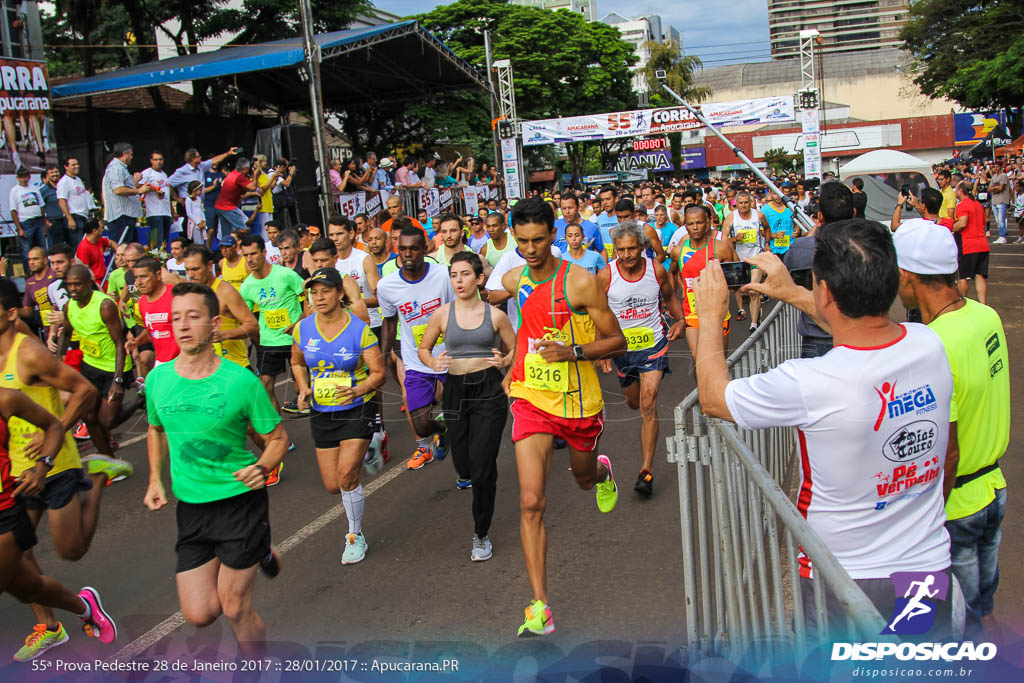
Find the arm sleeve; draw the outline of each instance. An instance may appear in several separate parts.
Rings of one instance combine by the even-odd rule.
[[[801,388],[801,375],[806,376],[807,372],[801,372],[801,368],[807,365],[806,361],[789,361],[774,369],[748,378],[732,380],[726,387],[725,398],[731,415],[739,427],[749,430],[781,426],[805,426],[808,421],[808,414]]]

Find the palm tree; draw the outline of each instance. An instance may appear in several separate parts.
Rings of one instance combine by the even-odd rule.
[[[651,106],[675,105],[675,101],[670,99],[662,94],[661,82],[656,76],[657,71],[662,70],[666,72],[665,83],[689,103],[696,103],[704,101],[712,95],[711,87],[694,85],[694,74],[703,67],[700,58],[692,55],[682,55],[681,47],[672,39],[661,43],[650,41],[646,43],[645,48],[651,56],[642,71],[650,96]]]

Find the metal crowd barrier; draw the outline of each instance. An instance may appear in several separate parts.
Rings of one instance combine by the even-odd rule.
[[[388,196],[398,195],[402,200],[404,215],[415,218],[421,206],[427,209],[429,215],[434,216],[440,213],[451,212],[461,216],[470,213],[475,213],[472,200],[467,200],[465,190],[472,188],[452,187],[447,190],[437,189],[432,193],[418,189],[399,189],[388,193]],[[351,217],[360,213],[369,213],[368,208],[371,198],[364,192],[331,195],[331,214],[339,213]],[[483,196],[477,198],[477,207],[487,201]],[[381,201],[379,211],[384,212],[384,201]],[[446,191],[450,193],[450,204],[445,196]]]
[[[785,493],[797,471],[793,429],[781,427],[755,431],[739,430],[735,425],[703,415],[696,389],[674,409],[675,435],[667,438],[668,461],[677,464],[683,558],[686,635],[689,653],[732,655],[753,651],[762,654],[771,651],[807,654],[823,633],[834,639],[844,633],[851,639],[878,641],[887,622],[840,565]],[[757,331],[727,358],[733,379],[761,373],[799,355],[800,338],[796,331],[797,310],[780,302],[771,310]],[[797,547],[813,560],[814,611],[820,631],[808,632],[798,570]],[[846,611],[845,624],[829,624],[825,604],[826,585]]]

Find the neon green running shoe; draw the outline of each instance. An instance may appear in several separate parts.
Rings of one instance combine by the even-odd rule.
[[[519,627],[517,637],[522,635],[526,632],[536,635],[547,635],[551,633],[555,630],[551,608],[540,600],[536,600],[525,609],[525,623]]]
[[[81,458],[89,474],[105,474],[107,477],[107,484],[122,480],[132,475],[134,470],[132,465],[127,461],[97,453]]]
[[[609,477],[607,481],[596,483],[596,497],[599,510],[603,513],[607,513],[613,510],[616,504],[618,495],[617,487],[614,479],[612,467],[609,458],[605,455],[599,455],[597,458],[598,462],[603,464],[608,468]]]
[[[18,662],[25,662],[33,660],[52,648],[68,642],[69,637],[62,624],[58,622],[57,629],[52,631],[47,629],[45,624],[37,624],[30,635],[26,637],[24,646],[14,654],[13,659]]]

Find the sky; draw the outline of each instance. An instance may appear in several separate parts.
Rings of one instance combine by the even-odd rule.
[[[769,57],[767,0],[734,0],[728,4],[690,0],[670,0],[658,4],[632,0],[597,0],[598,18],[614,12],[629,18],[644,14],[659,14],[663,24],[672,25],[683,34],[683,46],[686,53],[698,56],[703,60],[706,68],[748,61],[766,61]],[[373,4],[380,9],[404,16],[428,11],[439,5],[449,3],[432,0],[374,0]]]

